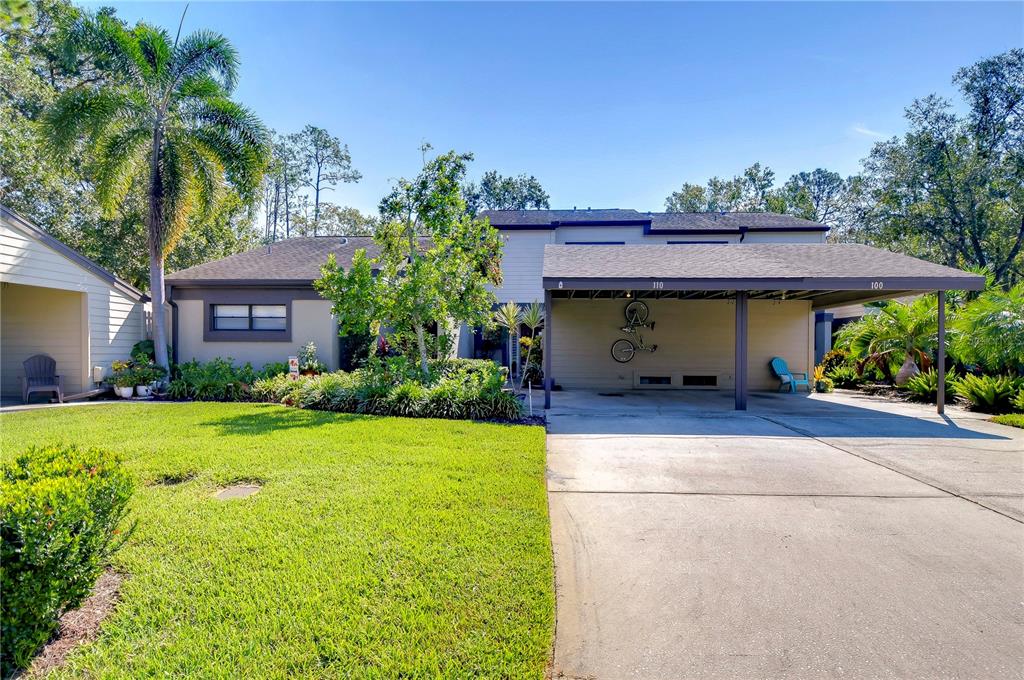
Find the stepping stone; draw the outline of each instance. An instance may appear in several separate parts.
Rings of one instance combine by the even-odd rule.
[[[215,498],[222,500],[227,500],[243,498],[253,495],[261,489],[261,485],[243,484],[226,487],[215,494]]]

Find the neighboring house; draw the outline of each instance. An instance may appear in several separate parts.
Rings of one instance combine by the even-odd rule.
[[[0,384],[4,398],[20,398],[20,379],[23,375],[22,361],[35,354],[49,354],[57,361],[57,373],[63,376],[65,393],[69,395],[89,390],[110,371],[112,361],[129,357],[133,345],[146,337],[146,319],[148,299],[144,294],[8,209],[0,205]]]
[[[777,385],[767,366],[773,356],[783,356],[793,371],[809,372],[814,364],[815,310],[932,290],[982,288],[982,277],[866,246],[825,244],[827,226],[790,216],[765,213],[643,213],[632,210],[571,210],[485,211],[504,239],[503,286],[495,291],[499,302],[544,302],[547,319],[544,347],[545,376],[563,389],[736,389],[738,409],[744,407],[747,389],[770,389]],[[311,339],[321,348],[321,358],[333,369],[342,363],[336,329],[329,303],[320,299],[311,285],[330,253],[345,266],[360,247],[374,253],[373,241],[365,237],[294,238],[167,276],[168,298],[173,306],[175,355],[179,361],[223,356],[258,364],[283,360]],[[646,342],[659,345],[657,352],[638,352],[630,362],[620,363],[611,356],[611,345],[623,335],[625,305],[636,299],[644,300],[657,327],[644,331]],[[489,356],[480,334],[462,328],[457,345],[460,356]]]

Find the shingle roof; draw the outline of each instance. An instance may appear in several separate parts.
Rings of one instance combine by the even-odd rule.
[[[270,246],[265,246],[179,271],[166,277],[166,281],[171,284],[201,281],[228,281],[309,282],[320,277],[320,266],[326,263],[329,255],[334,254],[339,264],[345,267],[350,266],[356,250],[364,247],[372,258],[380,252],[371,237],[298,237],[279,241]]]
[[[769,279],[877,279],[948,278],[962,288],[977,289],[984,286],[983,277],[915,258],[860,244],[723,244],[592,246],[558,245],[545,245],[543,271],[544,279],[684,279],[688,280]]]
[[[604,222],[610,225],[631,223],[643,226],[652,233],[680,230],[718,231],[763,230],[828,230],[827,226],[816,222],[784,214],[735,212],[727,213],[683,213],[641,212],[630,209],[588,209],[566,210],[527,210],[483,211],[481,215],[487,217],[492,225],[498,228],[550,228],[575,224],[599,225]]]

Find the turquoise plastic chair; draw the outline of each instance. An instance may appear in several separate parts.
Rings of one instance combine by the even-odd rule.
[[[808,392],[811,391],[809,379],[807,373],[794,373],[790,371],[786,362],[782,357],[774,357],[770,362],[770,367],[773,373],[780,381],[779,391],[787,391],[791,393],[796,393],[798,386],[802,385],[807,387]]]

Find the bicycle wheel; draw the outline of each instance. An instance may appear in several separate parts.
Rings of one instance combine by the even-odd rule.
[[[638,300],[634,300],[627,305],[625,309],[625,318],[628,324],[637,325],[645,323],[649,315],[649,310],[647,305],[643,302]]]
[[[636,349],[633,343],[627,339],[619,339],[613,343],[611,350],[611,354],[614,360],[620,363],[629,363],[635,354]]]

